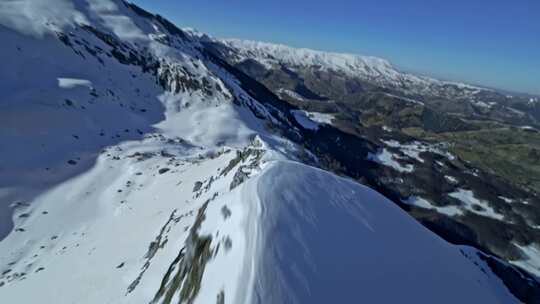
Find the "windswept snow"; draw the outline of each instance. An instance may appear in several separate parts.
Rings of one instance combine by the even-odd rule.
[[[57,30],[61,30],[67,27],[72,27],[77,23],[88,23],[87,18],[75,8],[74,1],[68,0],[18,0],[14,1],[4,1],[0,2],[0,25],[7,27],[26,34],[41,37],[46,33],[50,33],[52,29]]]
[[[123,3],[118,3],[112,0],[89,0],[88,4],[91,16],[103,22],[103,25],[121,39],[129,40],[138,39],[148,39],[147,35],[145,35],[141,29],[137,26],[124,8]]]

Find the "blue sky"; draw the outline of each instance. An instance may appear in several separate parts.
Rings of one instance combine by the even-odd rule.
[[[217,37],[249,39],[287,44],[292,46],[377,56],[388,59],[401,69],[450,80],[462,81],[509,90],[540,94],[540,0],[454,0],[450,1],[432,0],[324,0],[278,0],[268,1],[246,0],[131,0],[135,3],[152,12],[161,14],[182,27],[192,27]]]

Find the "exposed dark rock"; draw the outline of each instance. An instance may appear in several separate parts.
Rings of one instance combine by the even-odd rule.
[[[236,172],[230,185],[230,190],[232,190],[241,184],[249,178],[249,174],[244,172],[243,172],[242,168],[239,168]]]
[[[162,168],[158,170],[159,175],[160,174],[163,174],[171,170],[168,168]]]
[[[219,294],[217,296],[216,304],[225,304],[225,294],[223,290],[221,290]]]
[[[228,235],[224,240],[224,246],[226,251],[229,251],[232,247],[232,240]]]
[[[223,215],[224,219],[228,219],[232,214],[231,210],[225,205],[221,208],[222,217]]]
[[[151,262],[158,250],[163,248],[167,244],[168,240],[166,237],[167,230],[171,223],[175,222],[176,214],[177,210],[175,208],[170,215],[166,223],[161,227],[160,232],[153,241],[150,242],[148,249],[144,257],[146,260],[142,267],[140,272],[135,280],[128,286],[127,291],[129,293],[136,289],[142,278],[149,267]]]
[[[202,188],[203,184],[201,181],[196,181],[194,185],[193,192],[197,192],[198,191]]]
[[[540,282],[527,273],[485,254],[478,253],[478,255],[483,261],[487,263],[491,270],[499,277],[514,296],[524,303],[533,304],[540,304]]]
[[[212,256],[210,248],[212,240],[211,236],[199,236],[198,231],[202,223],[205,219],[205,213],[209,203],[219,195],[215,193],[212,198],[207,200],[198,211],[195,221],[190,231],[185,247],[181,249],[178,255],[170,266],[161,283],[160,287],[155,296],[153,302],[159,302],[169,304],[174,296],[179,292],[180,302],[185,303],[192,303],[199,291],[202,278],[207,263]],[[172,275],[175,270],[176,274]]]

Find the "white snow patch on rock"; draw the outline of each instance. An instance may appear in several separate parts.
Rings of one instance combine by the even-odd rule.
[[[458,183],[458,181],[455,177],[447,175],[445,175],[445,179],[446,179],[450,182],[456,184],[454,183]]]
[[[481,200],[477,199],[472,191],[462,189],[458,189],[457,191],[449,194],[449,196],[457,199],[464,203],[463,207],[469,211],[483,216],[490,217],[495,219],[500,220],[504,219],[504,215],[498,213],[490,206],[488,202]],[[480,207],[480,210],[475,209],[473,205]]]
[[[392,168],[400,172],[405,172],[409,173],[414,171],[414,166],[410,164],[403,165],[394,159],[400,158],[394,154],[390,152],[385,148],[384,148],[380,150],[375,154],[369,153],[368,155],[368,159]]]
[[[403,200],[404,203],[414,206],[427,209],[432,209],[433,207],[433,205],[428,201],[420,197],[414,196],[412,196],[407,199],[408,200]]]
[[[323,124],[327,124],[331,125],[334,118],[334,115],[332,114],[316,112],[306,112],[307,116],[312,120],[319,123]]]
[[[412,196],[407,199],[408,200],[403,200],[403,202],[409,205],[427,209],[434,209],[439,213],[447,215],[452,217],[453,216],[458,216],[463,214],[463,211],[457,206],[445,206],[443,207],[437,206],[433,204],[427,200],[417,196]]]
[[[514,201],[515,200],[502,196],[498,196],[498,198],[499,198],[507,203],[513,203]]]
[[[319,127],[318,123],[309,118],[305,111],[299,110],[292,110],[291,112],[294,116],[296,120],[302,127],[306,129],[315,131],[319,129]]]
[[[522,246],[515,244],[522,252],[526,257],[524,260],[515,261],[511,261],[511,263],[521,267],[525,269],[536,276],[540,279],[540,246],[532,244],[527,246]]]
[[[306,100],[301,96],[301,95],[294,91],[288,89],[280,88],[278,91],[278,93],[287,95],[287,96],[297,100],[304,101]]]
[[[400,149],[402,153],[403,153],[409,157],[417,160],[422,163],[425,161],[420,157],[420,153],[426,152],[430,152],[438,154],[446,157],[450,160],[454,160],[454,156],[450,153],[444,150],[443,145],[435,145],[414,141],[410,143],[403,144],[395,140],[388,140],[382,142],[389,147]]]

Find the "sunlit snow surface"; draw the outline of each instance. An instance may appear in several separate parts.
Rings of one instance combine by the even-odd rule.
[[[352,303],[358,301],[385,303],[510,303],[517,302],[506,292],[495,292],[502,282],[487,271],[487,276],[480,268],[487,269],[481,261],[478,268],[472,262],[478,262],[468,248],[464,250],[472,260],[468,258],[456,247],[448,244],[421,226],[389,201],[374,191],[323,171],[295,163],[279,162],[262,172],[257,182],[257,191],[261,206],[259,229],[258,270],[255,274],[255,288],[254,303]]]

